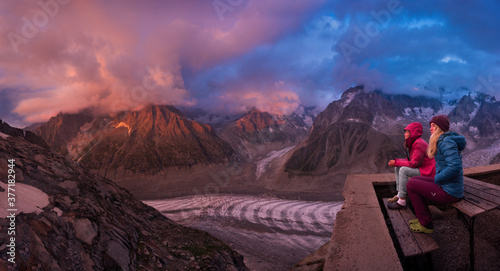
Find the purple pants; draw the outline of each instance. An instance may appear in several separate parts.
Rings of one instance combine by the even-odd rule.
[[[427,199],[435,203],[442,204],[454,203],[460,200],[460,198],[456,198],[448,194],[438,185],[434,183],[434,178],[432,177],[417,176],[410,179],[407,184],[407,188],[408,194],[412,202],[414,207],[415,213],[421,225],[427,225],[432,222],[431,214],[426,200]]]

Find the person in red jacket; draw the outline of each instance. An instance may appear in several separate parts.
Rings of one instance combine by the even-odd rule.
[[[434,177],[435,173],[435,162],[433,158],[432,159],[428,157],[427,152],[428,143],[423,139],[421,137],[423,133],[423,127],[421,123],[417,122],[410,123],[404,130],[405,132],[405,141],[404,145],[407,158],[405,159],[398,159],[390,160],[387,164],[391,167],[395,167],[396,183],[396,188],[399,194],[388,200],[388,209],[399,209],[406,208],[407,188],[407,183],[410,177],[417,176],[423,176]]]

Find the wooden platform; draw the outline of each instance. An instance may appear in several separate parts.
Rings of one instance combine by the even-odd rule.
[[[426,254],[438,249],[439,247],[435,241],[430,234],[415,233],[410,230],[409,224],[409,220],[417,218],[409,208],[397,210],[389,210],[387,206],[388,199],[384,197],[383,201],[394,230],[398,241],[402,251],[405,257],[409,257]]]

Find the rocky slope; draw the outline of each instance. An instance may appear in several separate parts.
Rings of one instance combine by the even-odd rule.
[[[15,265],[8,261],[10,256],[6,253],[12,249],[3,241],[0,247],[0,266],[13,266],[17,270],[211,270],[247,270],[240,255],[223,243],[205,232],[184,227],[173,222],[154,209],[135,199],[132,195],[109,180],[96,175],[60,154],[48,149],[44,142],[32,134],[9,126],[0,121],[0,168],[2,208],[0,212],[1,240],[13,240],[15,247]],[[14,192],[16,213],[14,234],[8,235],[12,227],[11,213],[7,213],[7,192]],[[8,159],[14,159],[15,181],[15,191],[9,191],[6,183],[9,166]]]
[[[387,166],[387,161],[396,157],[400,156],[401,150],[390,137],[373,129],[368,124],[353,122],[338,122],[331,125],[324,131],[313,137],[308,138],[306,146],[296,150],[285,165],[285,171],[297,174],[321,174],[331,170],[336,172],[355,173],[369,172],[376,173],[383,172]]]

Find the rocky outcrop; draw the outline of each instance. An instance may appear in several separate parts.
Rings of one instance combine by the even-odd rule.
[[[0,133],[7,134],[5,135],[13,136],[22,137],[29,142],[37,145],[44,148],[49,148],[48,144],[41,138],[32,132],[30,131],[22,131],[24,130],[18,128],[12,127],[8,124],[0,120]]]
[[[11,168],[15,170],[16,191],[9,191],[15,194],[15,206],[18,210],[15,215],[14,234],[8,234],[14,224],[4,208],[0,213],[0,240],[10,240],[13,236],[16,253],[14,263],[9,262],[8,251],[12,249],[3,242],[0,246],[0,266],[12,266],[16,270],[247,270],[240,255],[219,240],[204,232],[184,227],[173,222],[154,209],[135,199],[132,195],[109,180],[94,174],[58,153],[30,142],[20,134],[13,132],[2,122],[0,141],[0,180],[2,199],[7,199],[7,183],[3,183],[7,178],[10,163],[8,159],[13,159]]]

